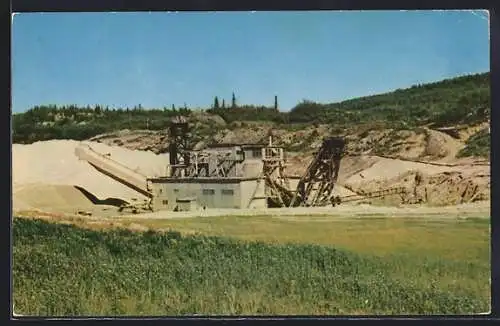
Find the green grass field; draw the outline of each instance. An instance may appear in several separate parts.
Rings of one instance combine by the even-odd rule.
[[[325,314],[469,314],[490,311],[490,221],[481,219],[439,221],[408,219],[357,219],[337,221],[288,221],[262,217],[219,217],[191,219],[127,221],[158,229],[174,229],[181,232],[134,232],[126,230],[96,231],[37,220],[15,218],[13,226],[13,295],[16,313],[30,315],[176,315],[180,314],[257,315],[284,314],[294,315]]]
[[[489,260],[489,251],[490,223],[488,219],[449,220],[404,218],[394,218],[378,217],[370,215],[365,218],[340,219],[332,220],[327,217],[317,216],[298,216],[288,219],[272,218],[268,216],[230,216],[195,218],[149,220],[145,219],[126,219],[124,225],[136,224],[155,230],[162,230],[169,229],[178,231],[184,234],[194,234],[199,233],[212,236],[228,236],[247,241],[262,241],[268,243],[285,243],[326,245],[358,253],[375,255],[379,256],[397,254],[409,254],[417,256],[446,256],[447,259],[483,261]]]

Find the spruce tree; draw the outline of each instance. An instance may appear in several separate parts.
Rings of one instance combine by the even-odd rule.
[[[232,94],[232,108],[235,108],[236,106],[236,99],[234,91]]]
[[[274,108],[277,112],[278,110],[278,99],[277,95],[275,95],[274,104]]]
[[[219,109],[219,101],[217,96],[215,96],[214,101],[214,109]]]

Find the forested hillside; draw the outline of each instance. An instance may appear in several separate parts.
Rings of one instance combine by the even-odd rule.
[[[283,127],[298,124],[326,124],[332,127],[344,128],[369,123],[381,128],[430,126],[435,128],[460,124],[472,124],[488,120],[490,113],[490,73],[484,73],[450,79],[434,83],[414,86],[407,89],[399,89],[389,93],[353,99],[337,103],[323,104],[305,100],[299,103],[288,112],[280,112],[277,108],[277,97],[274,107],[260,107],[252,105],[238,105],[234,102],[229,107],[219,106],[217,98],[211,108],[177,108],[173,107],[155,108],[145,108],[141,107],[112,109],[98,105],[90,107],[43,105],[37,106],[24,113],[13,115],[13,143],[31,143],[38,140],[59,139],[70,139],[83,140],[99,134],[125,129],[134,130],[138,129],[163,130],[167,127],[170,118],[178,114],[187,115],[200,111],[207,115],[218,116],[228,123],[236,121],[251,121],[272,123]]]

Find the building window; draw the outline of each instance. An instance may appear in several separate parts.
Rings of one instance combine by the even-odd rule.
[[[203,189],[203,195],[213,195],[215,194],[215,190],[213,189]]]
[[[163,205],[168,205],[168,200],[164,200],[162,201]]]
[[[262,155],[262,151],[259,149],[256,149],[252,150],[252,156],[255,158],[260,158]]]
[[[234,191],[231,189],[222,189],[222,195],[230,195],[230,196],[234,195]]]
[[[179,191],[179,189],[174,189],[174,191],[173,189],[174,193],[178,193]]]

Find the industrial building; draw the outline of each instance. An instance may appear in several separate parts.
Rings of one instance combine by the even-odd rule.
[[[299,178],[296,187],[291,187],[289,177],[285,175],[286,160],[283,148],[272,145],[272,137],[267,144],[219,144],[209,145],[205,149],[196,151],[189,148],[189,125],[185,118],[179,117],[172,121],[169,130],[169,160],[168,171],[165,176],[152,178],[141,175],[104,156],[94,152],[89,148],[79,148],[76,153],[82,159],[86,160],[97,169],[149,198],[147,206],[154,211],[185,211],[218,208],[256,208],[306,206],[322,206],[336,203],[333,193],[345,144],[343,139],[335,138],[326,138],[303,176]]]
[[[210,208],[263,208],[267,207],[267,198],[265,194],[265,184],[263,179],[254,178],[234,177],[220,179],[216,179],[208,177],[186,178],[179,180],[173,178],[166,177],[160,178],[150,179],[154,197],[152,202],[153,210],[169,210],[180,211]]]
[[[171,176],[149,179],[154,197],[152,207],[156,210],[190,210],[204,208],[267,208],[267,198],[265,192],[265,183],[262,177],[263,163],[262,159],[264,144],[223,144],[221,145],[209,145],[204,151],[192,152],[190,156],[190,164],[186,165],[179,164],[176,160],[171,160]],[[175,155],[178,151],[171,146],[171,155]],[[192,169],[183,167],[191,165]],[[183,168],[179,173],[179,168]]]

